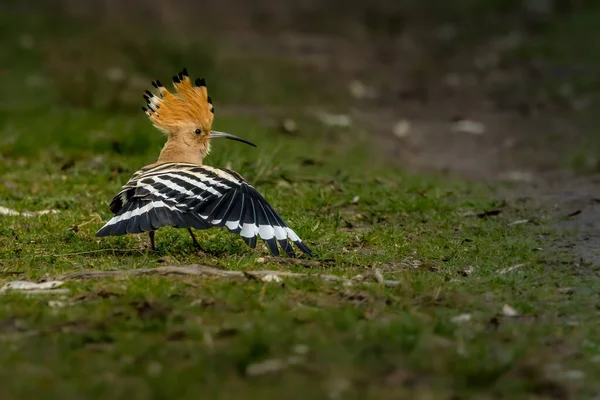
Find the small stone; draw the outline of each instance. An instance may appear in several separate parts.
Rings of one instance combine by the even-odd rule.
[[[285,133],[292,134],[297,132],[298,128],[296,123],[293,119],[287,118],[281,122],[281,130]]]
[[[278,275],[274,274],[267,274],[261,278],[262,281],[267,282],[273,282],[277,283],[282,282],[282,280]]]
[[[466,314],[461,314],[452,318],[451,321],[455,323],[460,323],[469,322],[471,319],[471,314],[468,314],[464,313]]]
[[[355,80],[350,83],[349,88],[350,92],[355,98],[360,99],[364,98],[366,95],[366,90],[365,85],[361,82],[357,80]]]
[[[352,96],[357,99],[374,98],[377,96],[375,89],[366,85],[362,82],[358,80],[353,80],[349,85],[349,90]]]
[[[410,132],[411,128],[411,124],[410,121],[404,119],[397,122],[396,123],[393,128],[393,134],[398,138],[404,138],[408,136]]]
[[[453,130],[459,132],[468,133],[474,135],[482,135],[485,131],[485,125],[481,122],[469,120],[461,120],[456,122],[453,126]]]

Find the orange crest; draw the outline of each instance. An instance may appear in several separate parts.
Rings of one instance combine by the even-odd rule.
[[[193,85],[185,68],[178,75],[173,77],[173,84],[176,92],[171,93],[157,80],[151,83],[158,91],[158,96],[147,90],[144,96],[148,107],[142,107],[156,128],[167,133],[176,131],[180,128],[192,125],[205,131],[210,132],[214,115],[214,109],[211,99],[208,95],[205,79],[196,79]]]

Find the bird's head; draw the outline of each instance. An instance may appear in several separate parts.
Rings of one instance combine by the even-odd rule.
[[[158,93],[157,95],[147,90],[144,96],[147,106],[142,108],[146,113],[155,127],[167,134],[168,138],[158,161],[189,162],[201,163],[210,150],[210,139],[225,138],[242,142],[254,146],[252,143],[229,133],[213,131],[212,126],[214,115],[214,108],[211,99],[208,95],[205,79],[196,79],[193,85],[185,68],[178,75],[173,77],[175,92],[171,93],[157,80],[152,83]]]

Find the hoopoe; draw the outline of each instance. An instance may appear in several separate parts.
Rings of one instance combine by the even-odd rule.
[[[156,128],[167,134],[167,140],[156,162],[137,171],[110,202],[110,209],[114,215],[95,235],[99,237],[149,232],[152,251],[155,250],[154,235],[156,230],[164,226],[187,229],[195,245],[202,249],[191,228],[204,230],[213,227],[224,227],[233,233],[240,235],[250,248],[255,248],[259,235],[274,256],[279,255],[278,243],[288,256],[293,257],[294,253],[290,240],[305,254],[311,255],[311,251],[306,245],[275,211],[262,195],[239,174],[224,168],[211,167],[203,164],[204,158],[210,153],[210,139],[225,138],[242,142],[257,147],[252,143],[234,135],[212,130],[214,111],[211,99],[208,95],[205,79],[196,79],[193,85],[185,67],[172,81],[176,92],[170,93],[158,80],[151,83],[158,92],[158,96],[147,90],[144,96],[147,106],[142,108]]]

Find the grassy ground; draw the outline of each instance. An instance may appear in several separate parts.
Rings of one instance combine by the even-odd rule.
[[[247,68],[255,73],[242,89],[234,84],[210,49],[191,61],[193,65],[180,65],[180,52],[149,72],[134,66],[125,71],[129,79],[167,79],[184,66],[193,74],[202,74],[201,65],[209,59],[209,89],[215,93],[216,129],[232,132],[258,143],[258,149],[231,142],[216,142],[207,164],[232,167],[256,186],[314,251],[321,263],[310,267],[257,261],[268,253],[262,246],[252,252],[239,238],[218,229],[196,233],[210,254],[197,253],[185,231],[162,229],[157,234],[157,252],[148,251],[146,237],[94,238],[94,233],[109,217],[108,202],[136,169],[155,160],[165,138],[152,128],[141,111],[132,111],[145,86],[120,87],[108,78],[83,78],[68,66],[49,63],[37,70],[37,59],[49,60],[14,32],[15,41],[6,51],[22,64],[8,68],[3,85],[12,100],[2,102],[0,149],[0,205],[21,211],[55,209],[60,213],[34,217],[0,217],[0,285],[13,280],[49,280],[68,272],[151,268],[167,265],[202,264],[225,270],[275,269],[315,275],[306,279],[285,278],[279,283],[242,278],[183,276],[124,277],[66,281],[69,295],[47,297],[7,292],[0,303],[0,375],[3,398],[131,398],[358,398],[585,398],[597,393],[600,353],[596,267],[579,264],[551,245],[558,235],[546,226],[544,208],[533,210],[498,202],[497,188],[438,177],[414,175],[395,169],[372,152],[359,127],[333,128],[288,109],[300,128],[296,135],[288,135],[262,119],[242,117],[226,109],[227,103],[327,103],[335,100],[316,89],[302,90],[307,77],[283,64],[249,64]],[[399,285],[390,288],[377,284],[372,274],[376,268]],[[319,274],[332,274],[354,279],[351,285],[320,280]],[[471,215],[500,209],[500,215]],[[526,218],[536,223],[510,224]]]

